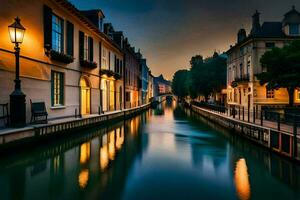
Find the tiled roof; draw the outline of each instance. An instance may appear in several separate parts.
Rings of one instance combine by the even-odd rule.
[[[252,36],[256,38],[278,38],[285,37],[285,35],[282,29],[282,23],[280,22],[264,22],[259,32],[253,34]]]

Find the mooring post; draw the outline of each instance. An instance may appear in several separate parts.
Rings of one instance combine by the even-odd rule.
[[[240,105],[239,107],[239,121],[240,119]]]
[[[77,118],[77,107],[75,110],[75,118]]]

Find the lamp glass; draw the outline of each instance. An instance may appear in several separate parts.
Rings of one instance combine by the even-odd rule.
[[[11,42],[14,43],[22,43],[23,41],[24,36],[25,32],[25,28],[21,25],[20,20],[19,18],[16,18],[14,23],[9,26],[8,27],[9,34]]]
[[[12,43],[22,43],[23,41],[25,30],[20,29],[13,27],[9,27],[9,32],[10,38]]]

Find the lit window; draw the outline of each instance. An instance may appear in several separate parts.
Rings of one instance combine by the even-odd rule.
[[[269,98],[274,98],[275,97],[275,93],[274,89],[268,89],[267,87],[266,92],[266,97]]]
[[[64,74],[60,72],[52,71],[51,74],[51,102],[52,106],[56,106],[63,105],[64,99]]]
[[[297,90],[297,99],[300,100],[300,90]]]
[[[290,35],[299,35],[299,24],[290,24],[289,27],[289,31]]]
[[[63,49],[64,39],[63,35],[64,31],[64,24],[62,19],[55,15],[52,15],[52,49],[58,52],[62,52],[64,51]]]

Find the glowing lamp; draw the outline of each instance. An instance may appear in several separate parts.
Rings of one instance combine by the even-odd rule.
[[[20,22],[20,18],[16,17],[15,20],[15,22],[9,26],[8,27],[9,34],[11,42],[17,44],[21,44],[23,41],[24,36],[25,32],[26,29],[24,28]]]

